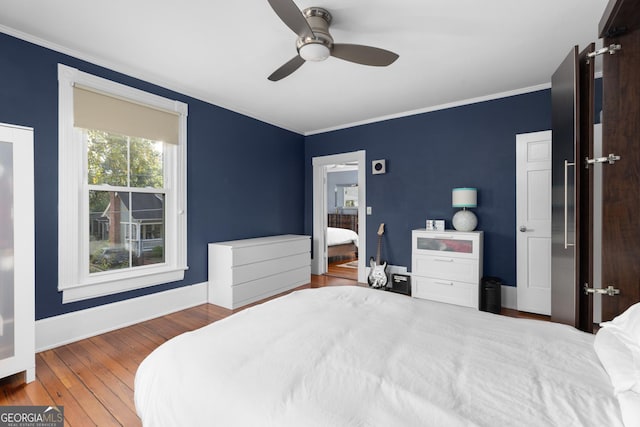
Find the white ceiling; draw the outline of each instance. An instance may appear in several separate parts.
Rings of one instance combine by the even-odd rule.
[[[368,67],[332,58],[320,63],[306,63],[292,75],[278,82],[266,80],[272,72],[295,55],[296,36],[276,15],[266,0],[225,1],[205,0],[28,0],[0,0],[0,31],[49,47],[305,135],[417,112],[427,111],[466,100],[491,98],[498,94],[518,93],[534,88],[548,87],[551,75],[573,45],[583,47],[597,39],[597,26],[608,0],[439,0],[351,0],[294,0],[301,10],[312,5],[324,7],[333,14],[331,33],[336,43],[365,44],[393,51],[401,56],[390,67]]]

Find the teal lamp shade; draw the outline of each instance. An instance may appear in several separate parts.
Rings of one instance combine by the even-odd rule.
[[[475,215],[472,211],[465,209],[477,207],[477,188],[455,188],[452,192],[452,206],[458,208],[463,208],[456,213],[452,219],[452,223],[454,228],[459,231],[473,231],[477,225],[477,219]]]
[[[452,206],[459,208],[473,208],[477,207],[477,188],[455,188],[452,192]]]

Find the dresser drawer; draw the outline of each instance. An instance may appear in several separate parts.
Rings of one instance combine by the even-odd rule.
[[[425,276],[438,279],[446,279],[452,281],[467,282],[478,284],[480,274],[478,260],[452,257],[447,256],[444,254],[440,256],[414,255],[412,261],[412,273],[416,275]]]
[[[233,286],[268,276],[272,276],[285,271],[288,271],[310,266],[310,253],[306,252],[285,257],[247,264],[232,267],[230,281]]]
[[[424,277],[412,275],[412,294],[414,297],[432,300],[446,303],[478,308],[478,285],[468,283]]]
[[[240,284],[232,287],[233,297],[232,308],[234,309],[290,289],[308,283],[310,279],[310,265],[308,265],[297,269],[283,272],[270,276],[263,277],[258,279]]]
[[[439,231],[414,230],[412,233],[412,250],[415,255],[441,255],[449,257],[475,259],[479,259],[482,245],[482,234],[478,232],[464,233],[452,231],[449,232],[445,231],[437,232]]]
[[[273,259],[286,257],[297,254],[304,253],[309,253],[310,249],[310,240],[307,236],[302,238],[290,239],[283,241],[277,241],[273,242],[267,241],[251,246],[237,247],[233,248],[233,258],[232,265],[236,266],[258,262]]]

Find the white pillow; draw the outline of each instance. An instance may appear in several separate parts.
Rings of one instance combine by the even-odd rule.
[[[627,340],[613,328],[602,328],[597,333],[594,342],[594,348],[613,385],[616,395],[629,390],[640,393],[640,349]]]
[[[640,347],[640,303],[636,303],[630,307],[624,312],[610,321],[601,323],[600,326],[604,328],[613,328],[617,331],[625,335],[627,339],[628,339],[636,345]]]

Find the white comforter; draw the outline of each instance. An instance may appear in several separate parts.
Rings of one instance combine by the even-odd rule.
[[[347,244],[352,243],[358,246],[358,234],[352,230],[348,229],[328,227],[327,232],[327,246],[331,246],[343,244]]]
[[[414,299],[401,295],[360,287],[329,287],[300,291],[241,312],[193,332],[183,334],[158,347],[140,366],[135,379],[135,404],[145,426],[464,426],[621,426],[619,408],[610,383],[593,350],[593,336],[563,325],[499,316],[467,308]]]

